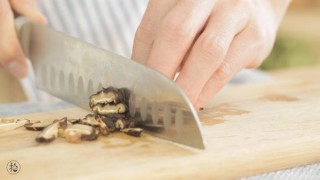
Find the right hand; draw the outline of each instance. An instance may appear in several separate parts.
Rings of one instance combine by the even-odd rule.
[[[28,71],[27,66],[26,58],[20,46],[16,33],[14,16],[14,12],[20,15],[29,17],[32,21],[41,24],[46,24],[47,22],[46,18],[37,9],[37,0],[0,0],[0,66],[4,67],[8,71],[16,77],[18,78],[22,78],[26,76]]]

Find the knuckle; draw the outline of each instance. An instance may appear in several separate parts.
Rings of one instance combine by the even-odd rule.
[[[253,7],[253,3],[252,0],[233,0],[232,5],[232,7],[237,8],[235,9],[240,10],[239,13],[240,11],[243,12],[243,15],[248,15],[253,11],[255,7],[254,5]],[[248,17],[250,16],[246,16]]]
[[[251,47],[254,49],[259,49],[264,46],[266,45],[270,38],[271,37],[268,31],[261,22],[256,21],[258,20],[255,20],[251,21],[250,25],[247,30],[249,37],[250,35],[251,43]]]
[[[226,44],[224,40],[217,36],[213,36],[207,35],[209,36],[204,36],[200,41],[200,48],[203,53],[207,56],[214,60],[223,58],[226,52]]]
[[[215,81],[219,83],[224,83],[227,79],[231,78],[232,74],[230,63],[226,62],[223,62],[219,69],[215,72],[214,77]]]
[[[176,18],[168,18],[164,20],[162,26],[162,32],[169,41],[178,42],[183,42],[192,36],[193,32],[192,31],[192,26],[188,19],[189,18],[183,18],[179,20]]]
[[[250,0],[240,0],[242,1],[235,0],[233,1],[238,1],[240,3],[242,4],[240,5],[243,9],[244,8],[250,12],[252,12],[256,9],[257,5],[256,4],[257,2]]]
[[[266,48],[267,40],[268,37],[266,31],[259,29],[261,28],[256,28],[252,33],[252,35],[254,42],[252,45],[253,46],[253,50],[257,50],[262,51]]]
[[[252,35],[256,41],[262,43],[266,41],[267,37],[267,32],[258,26],[257,26],[253,32]]]

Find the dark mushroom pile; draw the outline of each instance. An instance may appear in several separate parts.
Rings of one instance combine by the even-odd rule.
[[[24,126],[27,130],[36,131],[42,131],[36,138],[36,142],[42,143],[51,142],[58,137],[65,138],[68,142],[77,143],[81,142],[83,140],[91,141],[97,139],[99,135],[106,136],[113,132],[120,131],[131,136],[140,137],[143,130],[139,128],[140,122],[130,117],[128,107],[129,91],[125,89],[118,89],[111,87],[107,88],[104,88],[100,91],[90,96],[89,105],[93,112],[92,114],[87,114],[84,118],[76,119],[69,119],[65,117],[59,120],[55,120],[51,123],[38,122],[25,124]]]

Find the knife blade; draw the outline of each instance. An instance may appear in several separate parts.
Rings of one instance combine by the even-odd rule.
[[[130,90],[129,109],[131,116],[142,120],[144,125],[152,135],[181,144],[197,148],[204,149],[205,145],[199,118],[194,108],[188,98],[174,82],[160,73],[154,70],[136,62],[77,39],[38,24],[33,23],[24,17],[20,17],[15,20],[18,28],[18,36],[23,50],[25,54],[31,61],[34,70],[37,87],[61,99],[83,108],[89,110],[89,96],[95,93],[105,87],[125,88]]]

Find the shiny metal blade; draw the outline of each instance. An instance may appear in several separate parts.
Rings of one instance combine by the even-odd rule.
[[[19,30],[19,38],[26,55],[30,58],[35,72],[36,81],[39,88],[44,90],[57,97],[81,107],[89,110],[88,102],[89,96],[104,87],[112,86],[118,88],[128,88],[131,92],[129,107],[131,116],[142,119],[147,129],[156,136],[179,143],[190,146],[203,149],[204,145],[200,123],[198,116],[192,105],[186,96],[178,87],[175,83],[163,75],[147,67],[110,52],[98,48],[94,46],[45,27],[27,22],[22,25]]]

